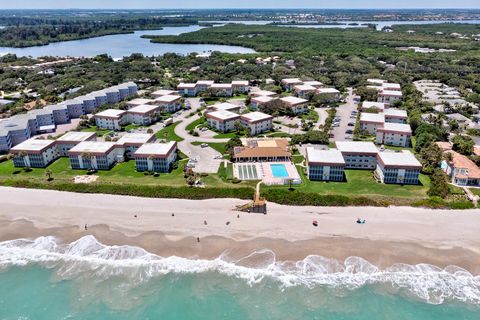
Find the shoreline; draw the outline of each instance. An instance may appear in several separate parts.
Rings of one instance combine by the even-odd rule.
[[[0,187],[2,206],[0,210],[0,241],[51,235],[60,238],[64,243],[72,242],[86,235],[93,235],[98,241],[107,245],[129,245],[142,247],[149,252],[162,256],[177,256],[196,259],[214,259],[226,252],[233,259],[244,257],[257,250],[268,249],[274,252],[278,261],[299,261],[310,255],[317,255],[342,261],[351,256],[358,256],[383,269],[397,263],[415,264],[426,263],[442,268],[451,265],[462,267],[474,274],[480,274],[480,235],[477,230],[480,225],[480,210],[439,210],[405,207],[296,207],[268,203],[269,213],[265,215],[233,211],[234,206],[246,202],[238,199],[190,200],[145,198],[100,194],[85,194],[56,191]],[[354,222],[358,216],[367,220],[366,225],[358,225]],[[319,227],[312,226],[313,220],[318,220]],[[89,230],[83,230],[86,223]]]

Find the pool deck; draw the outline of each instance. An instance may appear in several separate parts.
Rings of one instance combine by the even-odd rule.
[[[242,180],[261,180],[267,185],[283,185],[287,184],[289,179],[292,179],[293,184],[297,184],[301,183],[301,179],[299,174],[294,164],[290,162],[248,162],[244,163],[233,163],[233,172],[235,177]],[[272,171],[271,164],[279,164],[284,165],[286,170],[288,174],[288,177],[275,177]],[[247,167],[249,166],[256,166],[257,179],[245,179],[244,175],[240,173],[241,170],[245,170],[241,167]]]

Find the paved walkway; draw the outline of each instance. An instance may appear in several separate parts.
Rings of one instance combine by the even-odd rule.
[[[357,105],[354,100],[353,88],[348,88],[348,95],[346,99],[346,103],[341,105],[337,109],[336,115],[341,117],[339,127],[334,127],[332,133],[334,134],[334,138],[331,140],[338,141],[344,141],[346,136],[346,130],[349,129],[354,130],[354,126],[350,127],[348,125],[349,122],[355,122],[355,119],[350,119],[351,112],[357,109]],[[352,136],[354,134],[349,134]]]

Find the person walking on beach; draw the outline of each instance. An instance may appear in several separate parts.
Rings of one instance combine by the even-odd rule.
[[[84,227],[85,231],[89,230],[88,229],[88,227],[86,223]]]
[[[197,241],[199,244],[200,240],[200,239],[201,238],[197,237]]]

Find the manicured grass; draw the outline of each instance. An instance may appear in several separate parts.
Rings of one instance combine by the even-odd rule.
[[[140,128],[142,128],[145,126],[141,126],[134,124],[130,124],[126,126],[123,129],[128,132],[128,131]]]
[[[266,134],[267,137],[284,138],[287,138],[291,136],[290,134],[283,132],[274,132],[272,133]]]
[[[94,126],[80,130],[83,132],[96,132],[96,135],[99,137],[103,136],[111,132],[111,130],[103,129],[99,129],[95,126]]]
[[[299,164],[303,162],[304,160],[304,156],[299,154],[297,154],[292,156],[292,160],[294,164]]]
[[[174,141],[179,142],[185,140],[174,133],[176,132],[174,132],[176,126],[181,122],[179,121],[167,126],[155,134],[158,139],[163,139],[169,141]]]
[[[206,118],[203,116],[198,119],[194,121],[188,125],[186,127],[186,131],[194,130],[198,126],[206,123]]]
[[[228,133],[220,133],[214,136],[213,137],[213,138],[218,139],[223,139],[227,138],[229,139],[239,136],[234,132],[230,132]]]
[[[476,195],[480,196],[480,188],[469,188],[470,191],[475,195]]]
[[[414,200],[425,198],[429,187],[430,182],[428,177],[423,175],[420,176],[421,185],[407,185],[385,184],[379,183],[374,179],[372,171],[366,170],[345,170],[346,182],[330,182],[310,181],[305,175],[302,167],[296,167],[302,178],[303,183],[294,188],[300,192],[324,194],[341,195],[347,196],[349,195],[362,196],[385,197],[393,199],[396,198],[406,198]],[[271,188],[286,188],[284,187],[268,187]]]
[[[224,154],[226,153],[225,147],[225,143],[207,143],[209,146],[210,147],[214,149],[223,155]],[[197,146],[202,144],[204,143],[196,141],[191,143],[193,144],[191,145],[197,145]]]

